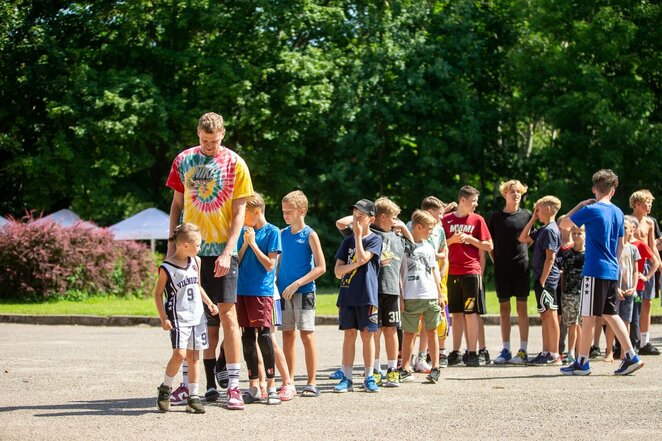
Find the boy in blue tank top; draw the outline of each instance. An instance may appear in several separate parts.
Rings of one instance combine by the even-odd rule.
[[[317,358],[317,350],[314,332],[315,328],[316,280],[326,272],[326,264],[319,237],[316,232],[304,222],[308,209],[308,201],[304,193],[298,190],[288,193],[282,200],[282,210],[284,219],[288,226],[280,232],[283,252],[279,262],[277,284],[281,294],[283,343],[283,350],[289,370],[290,378],[294,379],[296,356],[295,336],[298,328],[304,349],[307,375],[307,384],[300,395],[306,397],[318,397],[320,392],[316,386]]]

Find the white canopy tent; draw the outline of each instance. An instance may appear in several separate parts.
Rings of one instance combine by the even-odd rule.
[[[68,209],[62,209],[41,218],[35,222],[52,221],[54,222],[62,227],[70,227],[95,228],[99,228],[91,222],[84,221],[74,212]]]
[[[124,220],[109,227],[109,229],[114,236],[115,240],[150,240],[153,253],[155,251],[155,240],[167,240],[169,237],[169,215],[166,213],[156,208],[149,208],[138,213]]]
[[[9,220],[2,216],[0,216],[0,227],[2,227],[10,222],[9,221]]]

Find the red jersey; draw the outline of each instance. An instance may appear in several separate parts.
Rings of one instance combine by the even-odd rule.
[[[455,233],[465,233],[481,241],[492,240],[486,223],[483,217],[477,214],[473,213],[465,217],[458,217],[453,213],[449,213],[442,218],[442,223],[447,240],[451,238]],[[456,243],[449,246],[449,275],[458,275],[481,274],[480,255],[480,251],[477,247],[467,244]]]
[[[649,246],[645,243],[639,240],[635,240],[630,243],[636,246],[640,254],[641,258],[637,262],[638,270],[640,274],[643,274],[645,262],[653,257],[653,252]],[[643,291],[645,288],[645,282],[641,280],[638,280],[636,289],[639,291]]]

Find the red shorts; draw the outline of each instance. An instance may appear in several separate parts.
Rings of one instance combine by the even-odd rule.
[[[238,323],[240,327],[245,328],[251,327],[253,328],[272,327],[273,303],[273,298],[265,296],[246,296],[238,295],[236,304],[237,310]]]

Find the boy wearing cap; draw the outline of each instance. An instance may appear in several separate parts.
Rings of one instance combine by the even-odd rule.
[[[334,391],[338,393],[353,391],[352,371],[355,355],[356,334],[360,331],[363,348],[364,370],[364,391],[369,392],[378,392],[379,388],[373,375],[373,362],[375,354],[373,335],[378,329],[378,282],[379,262],[382,246],[382,237],[370,231],[370,226],[375,220],[376,209],[374,203],[366,199],[361,199],[353,207],[352,235],[344,239],[336,253],[335,276],[341,280],[337,304],[339,311],[339,329],[344,331],[341,368],[343,375]]]

